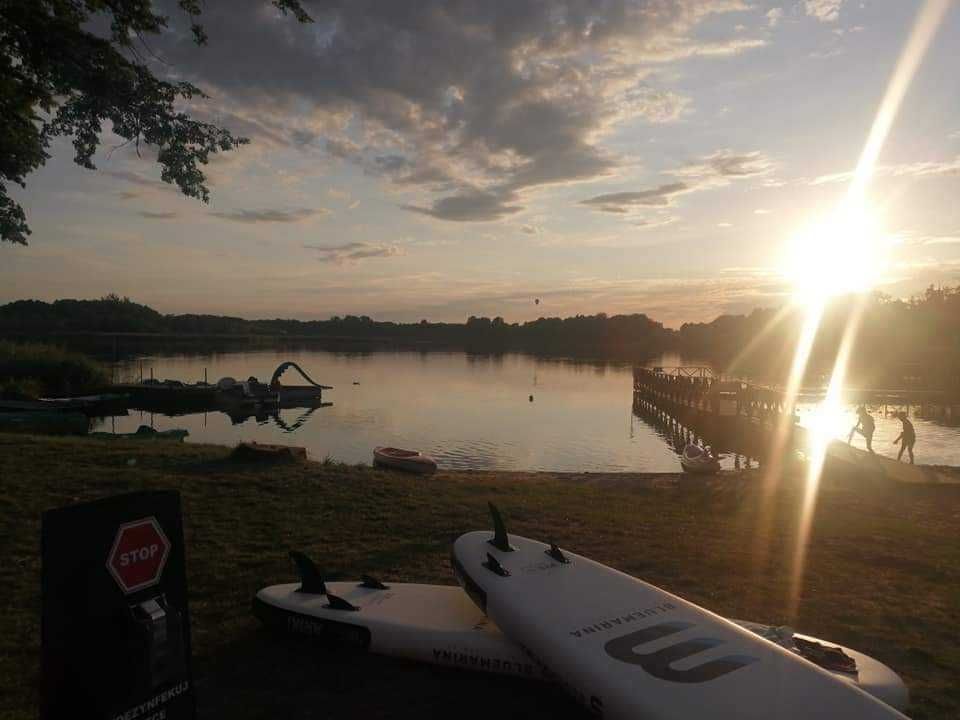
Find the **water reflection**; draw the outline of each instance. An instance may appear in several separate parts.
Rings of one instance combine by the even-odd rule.
[[[317,407],[248,409],[231,413],[198,411],[175,418],[166,413],[131,410],[129,416],[100,421],[95,429],[130,433],[143,423],[160,430],[181,427],[190,430],[189,441],[232,445],[242,440],[304,445],[315,459],[331,456],[346,462],[370,462],[373,447],[381,444],[427,451],[447,468],[585,472],[680,471],[678,454],[687,435],[652,415],[633,412],[632,365],[495,353],[339,350],[329,351],[307,348],[271,348],[188,355],[142,357],[117,365],[117,378],[132,380],[151,376],[192,382],[206,377],[212,382],[223,376],[268,378],[280,362],[293,359],[319,383],[333,386]],[[917,462],[960,464],[960,432],[917,420]],[[899,421],[877,415],[876,446],[885,450],[899,431]],[[746,463],[721,445],[725,469]],[[675,356],[656,359],[653,364],[669,366],[684,362]],[[801,407],[801,424],[808,408]]]

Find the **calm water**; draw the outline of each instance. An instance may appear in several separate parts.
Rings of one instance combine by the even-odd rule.
[[[130,433],[143,423],[159,430],[180,427],[190,430],[189,441],[232,445],[243,440],[303,445],[316,460],[328,456],[347,463],[370,462],[373,446],[386,445],[418,449],[433,455],[442,467],[464,469],[587,471],[679,471],[678,456],[662,431],[632,413],[632,369],[629,364],[587,363],[514,354],[492,356],[437,352],[384,351],[356,353],[284,349],[196,356],[150,357],[142,359],[143,375],[192,381],[208,376],[211,383],[224,376],[243,378],[253,375],[266,382],[280,361],[295,360],[319,383],[335,386],[322,397],[329,408],[280,410],[279,420],[250,418],[236,425],[221,411],[172,417],[132,411],[129,416],[103,419],[95,429]],[[917,462],[960,464],[960,432],[915,419],[918,437]],[[900,422],[879,417],[874,449],[888,454]],[[139,360],[117,368],[121,375],[135,380],[141,371]],[[653,364],[680,365],[679,357],[664,357]],[[283,380],[296,385],[300,379],[290,370]],[[735,459],[727,457],[723,464],[732,467]]]

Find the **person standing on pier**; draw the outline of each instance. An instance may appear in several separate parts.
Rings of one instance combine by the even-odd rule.
[[[910,464],[914,464],[914,446],[916,439],[916,435],[915,430],[906,413],[901,411],[897,413],[897,417],[901,420],[902,426],[902,433],[894,440],[894,444],[902,443],[898,455],[898,462],[900,461],[905,450],[908,452]]]
[[[874,453],[872,446],[872,440],[875,430],[875,421],[863,405],[857,407],[858,422],[851,430],[848,439],[848,445],[852,443],[852,439],[855,433],[859,432],[865,439],[866,448],[870,453]]]

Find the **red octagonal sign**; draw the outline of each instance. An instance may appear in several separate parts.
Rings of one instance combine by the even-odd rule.
[[[118,530],[111,550],[107,560],[107,567],[123,591],[128,594],[156,584],[160,578],[171,547],[156,518],[152,516],[121,525]]]

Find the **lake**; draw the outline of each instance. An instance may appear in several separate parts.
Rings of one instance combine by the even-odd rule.
[[[266,383],[279,363],[293,359],[317,382],[334,387],[322,396],[328,407],[280,410],[278,417],[249,418],[235,425],[225,413],[213,412],[173,417],[130,410],[130,416],[100,419],[94,429],[130,433],[143,423],[159,429],[187,428],[190,442],[234,445],[243,439],[305,446],[314,459],[330,458],[349,463],[370,463],[374,446],[383,445],[418,449],[432,455],[443,468],[455,469],[596,472],[680,471],[678,456],[666,432],[632,413],[632,365],[628,363],[588,362],[514,354],[479,355],[460,352],[406,351],[339,352],[314,349],[249,351],[194,355],[154,355],[117,364],[118,379],[138,380],[140,375],[194,382],[207,376],[211,383],[224,376],[243,379],[253,375]],[[960,431],[914,418],[918,436],[917,463],[960,464]],[[890,441],[899,433],[900,421],[875,414],[877,425],[874,447],[880,453],[891,455]],[[701,364],[673,356],[657,358],[651,365]],[[301,381],[292,370],[283,379],[291,385]],[[724,457],[724,466],[734,467],[735,457]],[[809,417],[809,408],[801,408],[801,419]],[[856,421],[851,409],[846,429]]]

